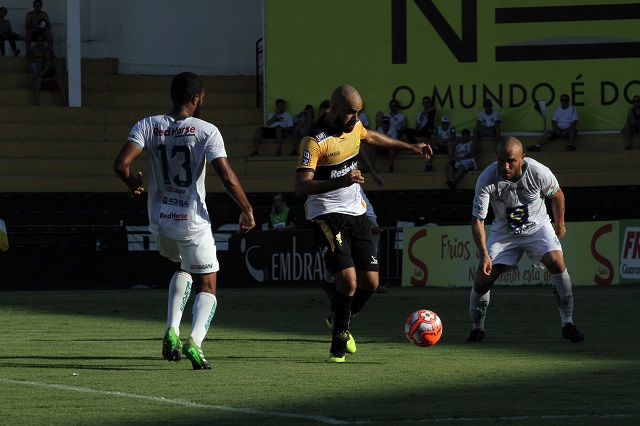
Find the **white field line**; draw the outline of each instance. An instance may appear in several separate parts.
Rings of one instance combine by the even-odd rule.
[[[135,394],[116,391],[106,391],[88,388],[56,384],[0,378],[0,383],[4,383],[33,386],[37,387],[63,390],[75,392],[105,395],[150,401],[168,404],[179,405],[189,407],[207,409],[256,415],[267,417],[280,417],[294,419],[311,420],[329,424],[351,424],[351,422],[324,416],[308,415],[292,413],[276,412],[246,408],[238,408],[221,405],[206,404],[185,400],[175,399],[153,396]]]
[[[321,423],[338,424],[368,423],[367,421],[351,422],[324,416],[306,415],[302,414],[274,412],[247,408],[236,408],[227,406],[199,403],[185,400],[173,399],[161,397],[142,395],[116,391],[105,391],[88,388],[55,384],[0,378],[0,383],[6,383],[64,390],[85,393],[89,393],[130,398],[191,407],[241,413],[255,415],[262,415],[266,417],[279,417],[317,421]],[[483,417],[456,417],[405,420],[401,423],[452,422],[474,422],[497,421],[540,420],[577,419],[581,418],[596,419],[633,418],[638,416],[631,414],[613,414],[587,415],[558,415]]]

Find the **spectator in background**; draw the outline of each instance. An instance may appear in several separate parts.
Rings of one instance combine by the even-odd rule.
[[[416,129],[406,129],[405,133],[409,142],[412,143],[416,143],[416,137],[423,137],[429,139],[433,134],[436,124],[436,114],[437,112],[435,107],[431,102],[431,98],[429,96],[425,96],[422,100],[423,110],[416,115]]]
[[[33,3],[34,10],[27,13],[25,23],[25,33],[26,55],[31,56],[30,49],[32,41],[42,38],[46,41],[49,48],[53,54],[53,38],[50,28],[51,24],[47,13],[42,10],[43,3],[42,0],[35,0]]]
[[[399,103],[395,100],[391,100],[389,103],[390,114],[387,116],[385,116],[389,118],[391,128],[395,129],[397,136],[393,137],[396,139],[401,139],[407,135],[405,135],[406,127],[406,119],[404,115],[399,112]],[[390,159],[389,172],[394,172],[394,161],[399,151],[392,148],[389,152]]]
[[[319,104],[318,115],[319,119],[329,112],[330,106],[330,100],[328,99],[324,99],[326,100],[322,101],[320,105]]]
[[[456,189],[456,183],[468,170],[477,170],[476,157],[477,150],[475,142],[471,138],[471,133],[467,128],[461,131],[461,139],[457,140],[455,137],[449,147],[449,153],[450,161],[446,167],[447,186],[452,189]]]
[[[293,145],[291,153],[292,157],[297,155],[297,148],[302,137],[306,136],[309,129],[314,122],[314,107],[309,104],[305,106],[304,110],[297,114],[294,125],[294,129],[292,132],[292,139]]]
[[[578,114],[575,107],[571,106],[568,94],[562,94],[560,98],[561,106],[557,107],[552,118],[552,130],[545,132],[542,138],[537,144],[529,146],[526,150],[537,152],[541,150],[541,147],[545,145],[549,140],[557,138],[566,138],[569,142],[567,146],[567,151],[576,151],[575,141],[577,134],[576,128],[579,118]]]
[[[623,132],[625,136],[626,140],[626,144],[625,149],[632,149],[632,137],[633,133],[640,133],[640,95],[633,96],[633,106],[629,110],[627,116],[627,120],[624,127]]]
[[[376,121],[380,123],[380,125],[377,129],[378,132],[383,134],[393,139],[398,139],[398,134],[397,129],[391,125],[391,121],[389,116],[384,116],[381,112],[377,112]],[[385,148],[377,148],[373,151],[372,160],[372,168],[374,168],[376,159],[378,155],[383,156],[389,156],[389,150]],[[389,171],[392,172],[394,171],[394,157],[390,157],[390,162]]]
[[[486,99],[483,104],[484,109],[479,113],[473,135],[473,138],[476,143],[476,145],[479,149],[479,139],[493,136],[498,144],[501,140],[501,130],[500,128],[501,120],[499,111],[493,109],[493,104],[490,99]]]
[[[368,117],[365,112],[361,110],[358,114],[358,117],[362,124],[365,129],[369,129],[370,123]],[[364,109],[364,104],[363,107]]]
[[[53,52],[49,49],[45,49],[42,57],[36,60],[34,64],[34,72],[37,78],[35,88],[35,105],[39,107],[39,96],[41,90],[53,90],[58,89],[63,99],[63,105],[67,106],[66,88],[62,79],[62,72],[57,62],[53,56]]]
[[[429,143],[435,155],[437,153],[442,154],[449,153],[449,149],[456,136],[455,128],[451,125],[449,116],[442,116],[440,125],[435,128]],[[425,171],[432,171],[432,161],[430,160],[425,163]]]
[[[269,228],[271,230],[275,230],[279,231],[286,230],[293,230],[296,228],[294,219],[290,209],[286,204],[282,193],[278,193],[273,196],[273,201],[270,215]]]
[[[21,52],[19,48],[17,50],[16,41],[21,39],[20,35],[16,33],[12,30],[11,22],[4,17],[7,15],[7,8],[3,7],[0,7],[0,53],[3,58],[5,56],[5,52],[4,41],[7,40],[11,47],[15,57],[19,56],[20,52]]]
[[[282,99],[277,99],[275,103],[276,105],[276,111],[270,113],[266,123],[267,127],[257,127],[254,137],[254,149],[250,154],[250,156],[255,156],[259,155],[259,144],[263,138],[277,138],[277,145],[276,156],[280,156],[282,147],[283,139],[292,133],[294,125],[293,118],[290,113],[285,111],[285,101]]]

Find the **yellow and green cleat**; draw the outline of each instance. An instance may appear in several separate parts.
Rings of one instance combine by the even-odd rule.
[[[346,351],[344,351],[348,354],[354,354],[356,351],[356,343],[354,338],[352,334],[349,332],[349,337],[347,341],[346,347]],[[325,320],[326,324],[330,330],[332,330],[332,326],[331,322],[330,317],[326,317]],[[337,362],[345,362],[343,361],[334,361]],[[331,361],[326,361],[329,362]]]
[[[190,336],[182,349],[182,354],[186,356],[191,362],[194,370],[198,370],[211,369],[210,365],[205,358],[202,350],[193,340]]]
[[[181,357],[182,344],[179,338],[174,331],[173,327],[170,327],[166,332],[163,341],[162,354],[163,358],[169,361],[179,362]]]

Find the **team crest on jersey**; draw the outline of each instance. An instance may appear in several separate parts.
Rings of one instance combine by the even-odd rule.
[[[360,139],[358,139],[360,138],[356,139],[355,144],[356,147],[359,147],[361,143]]]

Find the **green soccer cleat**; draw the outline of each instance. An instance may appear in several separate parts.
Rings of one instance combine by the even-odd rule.
[[[347,360],[345,360],[345,356],[343,354],[341,357],[335,356],[332,353],[331,356],[324,362],[331,363],[343,363]]]
[[[199,370],[212,369],[204,356],[202,349],[197,345],[190,336],[182,349],[182,353],[191,361],[193,369],[195,370]]]
[[[354,338],[352,334],[349,332],[349,338],[346,345],[346,353],[350,354],[354,354],[356,351],[356,343]],[[332,326],[331,321],[329,316],[327,316],[325,320],[326,324],[330,330],[332,330]]]
[[[167,331],[163,339],[162,355],[165,360],[170,361],[179,362],[181,358],[181,352],[182,344],[179,338],[174,331],[173,327],[170,327]]]

